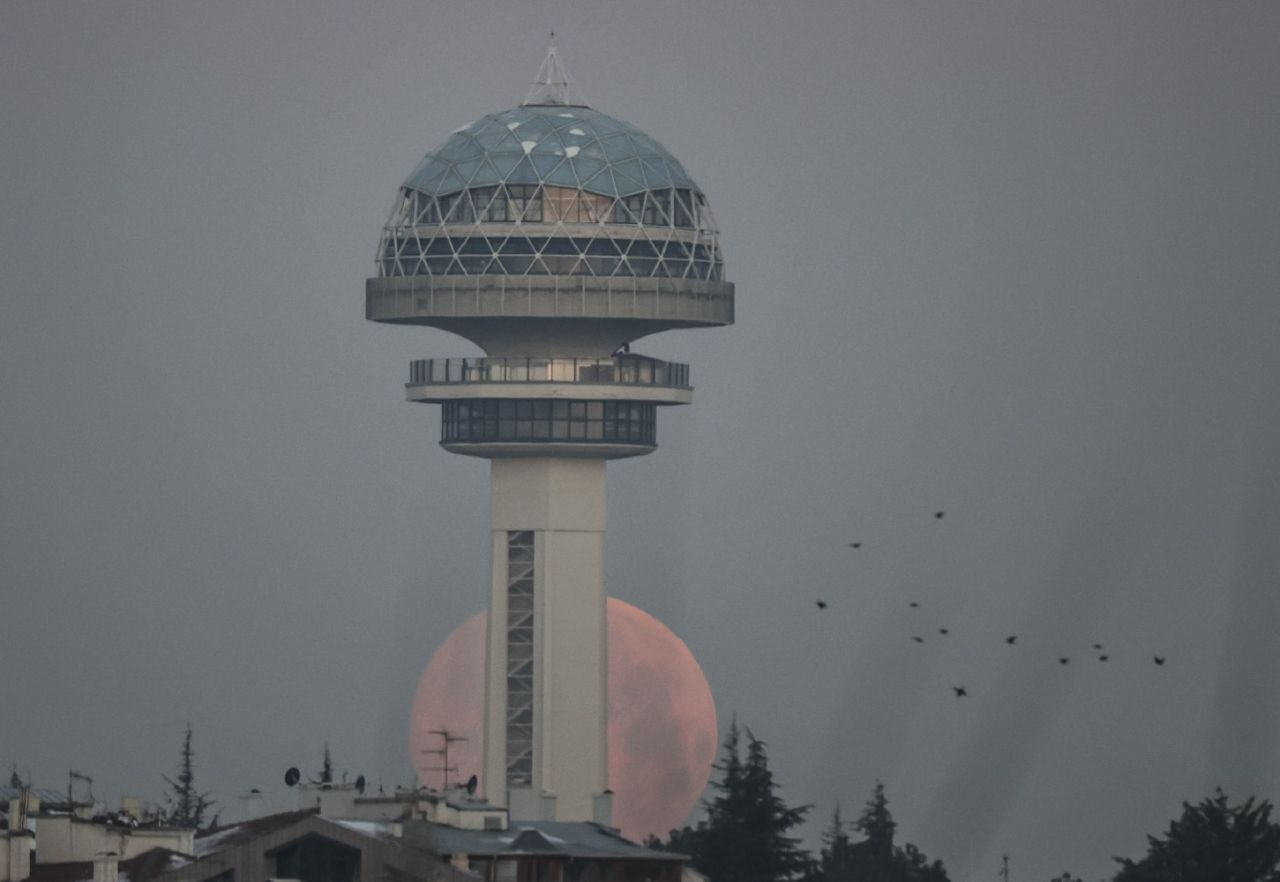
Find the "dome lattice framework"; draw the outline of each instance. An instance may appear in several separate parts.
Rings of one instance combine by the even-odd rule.
[[[722,280],[723,264],[714,217],[703,194],[678,161],[657,142],[633,126],[580,104],[528,104],[487,116],[454,132],[439,149],[427,155],[405,182],[380,240],[378,276],[538,275]]]

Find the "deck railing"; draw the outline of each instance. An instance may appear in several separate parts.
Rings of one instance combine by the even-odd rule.
[[[608,358],[572,358],[550,357],[421,359],[411,362],[409,386],[479,383],[565,383],[651,386],[673,388],[689,388],[689,368],[687,364],[668,362],[644,356],[624,354]]]

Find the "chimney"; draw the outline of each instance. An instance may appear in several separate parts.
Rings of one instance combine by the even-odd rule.
[[[118,863],[118,855],[114,852],[98,852],[94,859],[94,873],[93,882],[119,882]]]
[[[241,822],[253,820],[261,816],[262,804],[262,794],[259,789],[255,788],[240,796],[241,812]]]
[[[601,793],[593,795],[593,822],[608,827],[613,827],[612,812],[612,802],[613,790],[606,789]]]

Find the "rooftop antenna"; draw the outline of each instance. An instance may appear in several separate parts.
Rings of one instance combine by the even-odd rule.
[[[87,790],[90,803],[93,799],[92,788],[93,779],[91,777],[73,770],[69,770],[67,795],[68,809],[69,812],[74,804],[73,795],[73,781],[78,780],[86,782],[88,786]]]
[[[1002,856],[1002,866],[1000,874],[1002,882],[1008,882],[1009,878],[1009,858],[1007,854]]]
[[[555,34],[552,30],[549,49],[521,106],[587,106],[577,86],[573,83],[565,65],[559,56],[555,41]]]
[[[454,743],[462,742],[468,740],[466,737],[451,734],[446,728],[428,730],[430,734],[442,737],[443,747],[438,749],[424,749],[422,753],[442,755],[442,765],[434,767],[428,767],[423,771],[441,771],[443,776],[442,792],[447,791],[449,773],[458,771],[456,766],[450,766],[448,758],[449,746]]]

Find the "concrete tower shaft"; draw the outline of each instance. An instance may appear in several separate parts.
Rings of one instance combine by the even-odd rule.
[[[734,286],[724,280],[718,232],[706,198],[674,157],[639,129],[584,106],[553,48],[525,104],[464,126],[423,159],[401,188],[379,244],[376,275],[366,282],[366,317],[374,321],[435,326],[473,341],[484,356],[413,361],[406,389],[408,400],[442,404],[441,443],[448,451],[491,459],[491,586],[487,636],[484,795],[521,819],[609,821],[606,597],[604,588],[605,464],[610,459],[646,454],[655,449],[657,408],[692,402],[688,366],[631,353],[629,342],[664,329],[732,324]]]

